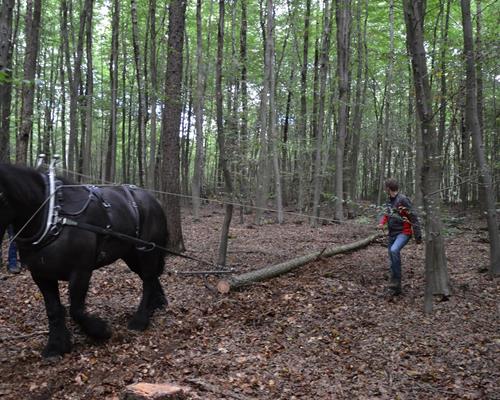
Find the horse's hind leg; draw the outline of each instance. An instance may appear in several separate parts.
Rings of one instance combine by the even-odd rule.
[[[139,275],[143,282],[143,293],[141,301],[137,309],[128,325],[129,329],[142,331],[148,327],[150,319],[155,309],[161,308],[167,303],[165,297],[161,284],[159,280],[159,276],[163,270],[163,257],[158,254],[152,253],[141,253],[135,252],[130,256],[125,259],[128,266]]]
[[[34,280],[42,293],[44,299],[49,325],[49,337],[48,342],[42,353],[42,357],[51,357],[60,356],[71,351],[71,343],[69,331],[67,329],[65,323],[65,311],[60,301],[58,284],[57,280],[47,280],[33,275]]]
[[[105,340],[111,338],[111,332],[106,322],[99,318],[88,314],[85,311],[85,300],[89,285],[91,274],[90,272],[81,272],[73,274],[69,282],[70,302],[70,314],[73,319],[89,337],[99,340]]]

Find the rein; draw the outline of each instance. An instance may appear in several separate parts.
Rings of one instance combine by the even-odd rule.
[[[128,235],[114,231],[109,228],[105,228],[81,222],[78,222],[68,218],[62,218],[60,221],[60,225],[73,227],[99,234],[101,234],[112,237],[138,245],[143,246],[137,250],[147,252],[152,251],[157,248],[164,251],[169,254],[179,257],[191,260],[213,267],[220,268],[221,266],[213,263],[180,253],[169,249],[152,242],[147,241]],[[232,268],[229,270],[195,271],[194,272],[184,273],[176,271],[176,273],[184,275],[191,274],[197,275],[200,274],[226,274],[234,272]]]

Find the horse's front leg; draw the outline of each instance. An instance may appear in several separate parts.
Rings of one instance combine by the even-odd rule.
[[[106,322],[95,316],[90,315],[85,312],[85,300],[89,285],[91,274],[91,272],[77,272],[79,273],[74,273],[69,282],[70,304],[70,314],[73,319],[89,337],[99,340],[105,340],[111,338],[111,332]]]
[[[60,356],[71,351],[71,343],[69,331],[67,329],[65,323],[65,311],[60,301],[58,281],[41,278],[35,275],[32,275],[35,282],[39,288],[43,296],[49,323],[49,338],[46,346],[42,353],[43,357],[51,357]]]

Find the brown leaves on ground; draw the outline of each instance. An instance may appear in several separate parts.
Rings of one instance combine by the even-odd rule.
[[[136,382],[169,383],[191,387],[190,399],[250,398],[267,399],[418,399],[500,399],[500,379],[499,282],[478,271],[488,263],[488,245],[480,240],[485,233],[467,224],[468,229],[458,229],[446,240],[448,264],[453,290],[450,301],[436,303],[431,317],[423,316],[423,247],[411,242],[403,251],[403,296],[392,298],[386,292],[387,254],[382,241],[353,253],[315,261],[287,275],[222,296],[204,287],[216,284],[216,278],[187,277],[165,273],[162,279],[169,301],[168,309],[156,313],[148,330],[141,334],[126,330],[126,324],[140,298],[140,281],[121,261],[94,273],[87,301],[89,311],[105,318],[113,328],[113,338],[100,346],[88,340],[73,323],[68,321],[74,344],[73,352],[59,360],[43,360],[39,354],[46,342],[47,325],[43,301],[28,272],[0,279],[0,398],[9,399],[118,399],[125,386]],[[292,220],[281,226],[273,223],[255,227],[248,216],[243,226],[234,218],[230,236],[228,264],[242,272],[273,264],[332,245],[349,243],[369,235],[374,227],[349,222],[341,225],[326,225],[316,229]],[[185,218],[183,227],[188,254],[212,261],[216,259],[222,216],[222,209],[207,209],[201,223]],[[168,257],[166,271],[207,269],[189,260]],[[62,298],[67,306],[67,284],[60,283]]]

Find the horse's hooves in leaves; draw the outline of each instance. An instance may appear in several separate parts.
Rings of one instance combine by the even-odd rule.
[[[90,337],[96,340],[108,340],[111,336],[111,331],[106,322],[96,317],[89,316],[84,319],[81,323],[81,327],[84,332]]]
[[[146,330],[149,324],[149,319],[140,316],[134,315],[132,319],[129,321],[128,325],[128,329],[138,331],[142,331]]]
[[[49,342],[42,352],[42,356],[47,359],[57,359],[60,357],[64,356],[65,353],[67,353],[71,352],[71,343],[51,343]]]

